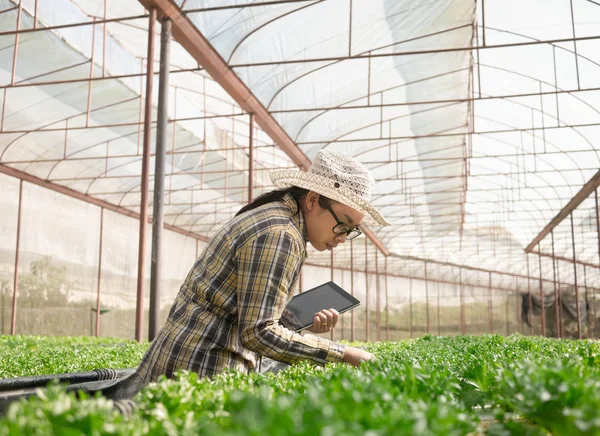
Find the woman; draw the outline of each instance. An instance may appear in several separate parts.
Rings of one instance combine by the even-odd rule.
[[[375,357],[362,349],[346,346],[312,335],[300,335],[280,325],[279,320],[289,299],[293,296],[301,268],[306,258],[306,242],[319,251],[330,250],[361,233],[358,226],[365,219],[380,225],[389,225],[369,202],[374,180],[367,169],[354,159],[336,152],[320,151],[309,171],[283,170],[270,173],[275,185],[282,189],[265,194],[246,206],[214,236],[189,273],[171,309],[166,323],[153,342],[138,368],[138,374],[146,384],[163,374],[171,378],[175,372],[183,369],[196,372],[201,376],[210,376],[228,369],[252,371],[260,355],[286,363],[308,360],[318,364],[343,361],[356,366]],[[336,326],[339,314],[334,310],[324,310],[314,315],[314,325],[307,331],[323,334]]]

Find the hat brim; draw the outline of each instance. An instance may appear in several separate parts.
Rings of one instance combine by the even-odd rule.
[[[351,191],[343,187],[335,188],[331,186],[332,181],[319,175],[297,170],[276,170],[269,173],[272,182],[279,188],[286,188],[294,186],[312,191],[350,207],[356,210],[364,215],[367,224],[381,226],[390,226],[391,224],[385,220],[381,214],[374,206],[358,197]]]

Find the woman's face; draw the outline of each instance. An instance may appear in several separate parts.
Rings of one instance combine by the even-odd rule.
[[[346,242],[346,234],[336,235],[332,230],[338,223],[331,212],[326,208],[321,208],[318,201],[320,195],[311,191],[301,200],[301,205],[305,220],[307,229],[307,237],[312,246],[318,251],[331,250],[341,243]],[[353,228],[358,226],[362,221],[364,216],[359,212],[341,203],[333,202],[331,208],[339,220]]]

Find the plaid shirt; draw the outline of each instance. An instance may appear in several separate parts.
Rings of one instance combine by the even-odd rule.
[[[154,381],[161,373],[171,378],[175,371],[182,369],[196,372],[201,376],[209,376],[227,369],[246,371],[255,369],[259,355],[287,363],[308,360],[318,364],[342,361],[344,346],[316,336],[302,336],[280,325],[278,321],[297,284],[300,270],[306,257],[306,228],[303,215],[294,199],[288,195],[281,201],[266,204],[234,218],[214,236],[195,264],[185,280],[171,309],[166,323],[152,343],[138,369],[139,375],[147,382]]]

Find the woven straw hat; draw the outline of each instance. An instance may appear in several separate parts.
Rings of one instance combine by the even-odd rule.
[[[363,214],[367,223],[383,226],[390,225],[370,202],[371,194],[375,184],[374,178],[366,167],[353,158],[338,152],[320,150],[308,171],[292,170],[278,170],[270,173],[271,180],[278,188],[286,188],[294,186],[313,191],[352,208]]]

